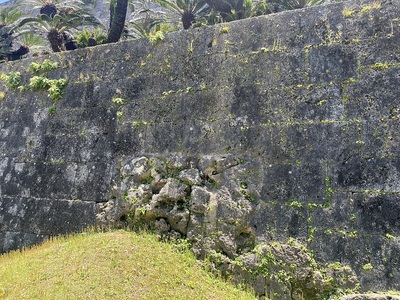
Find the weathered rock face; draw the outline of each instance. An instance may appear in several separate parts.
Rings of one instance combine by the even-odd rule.
[[[308,249],[293,239],[285,243],[276,242],[256,244],[256,231],[252,225],[251,218],[256,207],[252,204],[259,196],[256,189],[252,190],[243,177],[249,168],[245,162],[231,155],[207,156],[200,158],[186,158],[179,155],[169,155],[162,157],[143,157],[122,161],[120,167],[120,179],[116,178],[116,184],[113,188],[114,197],[103,206],[97,219],[104,226],[125,226],[136,225],[149,227],[159,233],[163,239],[173,239],[185,237],[190,243],[194,252],[199,258],[208,259],[212,268],[219,271],[225,276],[233,277],[236,282],[250,284],[260,296],[266,296],[270,299],[321,299],[340,290],[355,290],[360,283],[352,269],[337,262],[323,266],[317,263]]]
[[[59,64],[57,68],[33,75],[29,70],[31,62],[43,63],[44,58],[0,65],[4,79],[0,84],[0,236],[1,252],[30,245],[52,235],[79,230],[89,226],[140,222],[156,229],[165,237],[187,237],[198,257],[210,257],[214,266],[226,274],[235,273],[236,280],[248,280],[260,294],[281,299],[320,298],[335,292],[360,285],[362,290],[397,290],[400,284],[400,172],[399,137],[400,1],[395,0],[378,2],[347,2],[282,13],[215,26],[174,33],[158,44],[152,46],[147,40],[125,42],[54,55],[46,58]],[[31,79],[39,74],[55,80],[68,79],[62,98],[56,101],[49,99],[50,91],[33,91]]]
[[[121,177],[119,183],[114,187],[115,198],[107,202],[98,216],[99,221],[106,226],[117,225],[119,221],[134,223],[140,222],[151,226],[167,236],[171,233],[175,236],[186,237],[193,245],[193,249],[198,256],[204,258],[211,250],[223,253],[230,258],[235,258],[241,253],[250,251],[254,247],[255,239],[254,229],[250,225],[250,216],[253,209],[251,203],[254,199],[249,199],[243,182],[239,181],[238,174],[246,169],[239,160],[229,155],[214,158],[209,156],[198,159],[193,158],[187,159],[181,156],[173,156],[169,158],[143,157],[127,161],[121,168]]]

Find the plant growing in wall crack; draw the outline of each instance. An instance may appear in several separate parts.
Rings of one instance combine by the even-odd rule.
[[[118,120],[122,118],[124,114],[122,110],[121,110],[124,105],[126,104],[126,100],[123,98],[118,97],[114,97],[113,99],[112,97],[112,103],[114,103],[118,108],[119,109],[116,114]]]
[[[62,97],[64,92],[63,91],[64,87],[68,84],[68,80],[64,78],[58,79],[51,79],[47,78],[46,74],[39,75],[31,77],[28,85],[21,85],[22,81],[22,77],[20,72],[11,72],[8,74],[0,74],[0,80],[6,81],[7,85],[14,90],[17,89],[21,92],[29,90],[34,91],[46,90],[48,93],[48,97],[53,101],[53,105],[49,109],[49,114],[53,114],[55,112],[56,106],[58,102]],[[45,60],[42,64],[34,62],[30,65],[29,70],[30,72],[35,73],[50,71],[58,68],[58,62],[52,62],[49,60]]]
[[[67,83],[67,79],[61,78],[63,79],[50,79],[44,76],[33,76],[30,80],[28,87],[31,91],[47,90],[49,98],[53,100],[53,105],[49,109],[49,114],[54,114],[58,101],[62,98],[63,94],[63,90]]]
[[[45,60],[44,60],[42,64],[34,62],[31,64],[29,68],[30,72],[35,73],[37,73],[45,71],[50,71],[58,68],[58,63],[56,62],[51,62],[51,61],[47,59]]]
[[[113,98],[112,101],[113,103],[119,106],[121,106],[125,104],[125,99],[117,97],[115,98]]]
[[[21,87],[21,90],[28,89],[34,91],[46,90],[48,93],[48,97],[53,101],[53,105],[49,109],[49,114],[54,114],[58,102],[62,97],[64,92],[63,91],[64,87],[68,84],[68,80],[64,78],[58,79],[51,79],[47,78],[46,73],[41,75],[33,76],[29,81],[28,87]],[[58,63],[45,59],[42,64],[33,62],[29,67],[30,72],[34,73],[45,72],[53,70],[58,68]]]
[[[11,72],[7,75],[5,74],[1,74],[0,79],[6,81],[8,87],[13,88],[11,89],[16,89],[20,86],[21,80],[21,73],[19,72]]]
[[[66,85],[67,84],[67,80],[65,79],[60,79],[56,80],[50,80],[50,87],[47,89],[49,98],[55,101],[57,101],[61,99],[63,95],[63,89]]]

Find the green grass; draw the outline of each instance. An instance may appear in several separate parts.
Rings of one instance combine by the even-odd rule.
[[[158,299],[256,299],[253,295],[247,292],[239,290],[228,283],[214,277],[202,268],[200,264],[189,251],[178,252],[173,245],[159,242],[156,237],[146,233],[137,234],[132,232],[119,231],[102,233],[92,233],[75,235],[65,238],[58,238],[22,252],[18,251],[6,254],[0,256],[0,299]]]

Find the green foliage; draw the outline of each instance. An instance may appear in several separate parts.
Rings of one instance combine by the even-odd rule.
[[[48,46],[47,41],[42,35],[37,35],[33,32],[24,32],[26,33],[19,34],[14,41],[15,41],[15,43],[25,47],[28,48],[30,53],[33,54],[37,53],[41,51],[47,51],[49,50]]]
[[[229,33],[230,29],[230,27],[226,26],[225,26],[220,29],[220,33]]]
[[[240,184],[239,183],[241,190],[242,188],[241,192],[245,199],[251,202],[253,202],[257,199],[256,198],[253,194],[248,191],[247,190],[248,186],[247,182],[243,181],[241,181]]]
[[[48,97],[54,101],[57,101],[61,99],[63,95],[63,89],[66,85],[67,84],[67,80],[65,79],[60,79],[56,80],[51,80],[50,85],[51,86],[47,89],[48,93]]]
[[[56,62],[52,62],[49,60],[44,60],[44,61],[40,67],[40,71],[48,71],[53,70],[57,68],[58,68],[58,63]]]
[[[48,97],[54,101],[56,102],[62,98],[63,94],[63,89],[66,85],[68,81],[65,79],[48,79],[47,77],[41,76],[35,76],[30,79],[29,88],[34,91],[43,90],[47,90],[48,92]]]
[[[56,106],[53,104],[48,110],[47,112],[49,116],[50,114],[50,116],[55,114],[56,110]]]
[[[118,5],[129,6],[131,13],[122,33],[124,38],[139,38],[148,37],[151,43],[155,44],[163,40],[166,33],[178,30],[181,26],[185,29],[195,26],[208,25],[267,14],[280,10],[298,8],[322,3],[324,0],[278,0],[271,2],[264,0],[238,0],[231,4],[227,1],[213,0],[145,0],[131,1],[127,3],[123,0],[114,0],[109,2],[111,18],[111,24],[117,24],[119,29],[123,28],[126,13],[124,9],[119,9]],[[32,8],[32,11],[39,11],[39,15],[24,17],[17,7],[6,8],[0,11],[0,26],[12,25],[10,32],[19,32],[15,40],[22,45],[26,46],[29,51],[31,47],[44,47],[44,36],[54,52],[92,46],[110,42],[111,29],[107,35],[104,31],[104,26],[93,15],[90,7],[96,5],[96,0],[71,0],[67,1],[59,0],[21,0],[21,4]],[[220,33],[226,33],[230,30],[225,25]]]
[[[22,0],[20,4],[22,4],[27,7],[31,8],[33,10],[41,10],[40,14],[41,13],[46,13],[46,9],[50,6],[55,8],[56,13],[63,15],[80,10],[81,9],[82,9],[84,3],[80,0],[26,0]]]
[[[308,243],[312,243],[314,240],[316,229],[317,231],[316,227],[310,226],[308,228],[308,236],[307,241]]]
[[[35,73],[37,73],[45,71],[50,71],[58,68],[58,63],[56,62],[51,62],[50,60],[46,59],[42,64],[34,62],[32,63],[31,64],[29,68],[30,72]]]
[[[395,238],[396,237],[388,233],[387,234],[386,232],[385,237],[390,240],[394,240]]]
[[[350,268],[337,262],[324,267],[319,266],[315,260],[311,251],[291,237],[286,244],[297,248],[298,257],[303,257],[304,259],[296,261],[288,261],[282,258],[281,251],[287,252],[285,245],[275,242],[268,243],[270,245],[260,244],[254,248],[253,253],[257,255],[257,264],[248,264],[246,268],[240,256],[233,264],[254,276],[261,276],[285,288],[289,291],[296,292],[297,295],[302,295],[302,299],[334,299],[329,296],[336,295],[341,295],[353,289],[353,293],[357,288],[357,283],[354,278]],[[298,275],[303,273],[301,270],[307,270],[308,275],[307,278]],[[280,299],[278,293],[274,299]],[[343,288],[349,288],[349,290],[343,290]],[[335,274],[335,276],[330,275]]]
[[[356,214],[352,213],[354,214],[351,214],[349,219],[351,222],[355,222],[356,218]]]
[[[252,194],[247,191],[242,191],[242,193],[245,199],[249,201],[250,202],[254,202],[256,199],[256,197]]]
[[[168,11],[173,22],[181,21],[183,29],[188,29],[199,20],[203,20],[203,17],[210,11],[210,7],[206,3],[206,1],[202,0],[155,0],[154,2],[158,4],[164,8]]]
[[[2,76],[0,78],[1,79],[6,81],[8,86],[13,89],[17,89],[20,85],[22,79],[21,77],[21,73],[19,72],[10,72],[9,75],[6,75],[2,74]]]
[[[45,14],[40,14],[35,17],[30,17],[24,18],[17,24],[15,28],[21,30],[25,30],[22,32],[32,32],[36,34],[40,34],[45,35],[53,51],[57,52],[66,50],[65,46],[66,36],[72,36],[71,29],[77,29],[82,26],[86,25],[91,26],[100,26],[101,24],[91,13],[84,9],[74,11],[64,14],[56,14],[53,16],[49,16]]]
[[[149,1],[142,0],[134,3],[136,4],[131,7],[132,12],[130,16],[128,26],[127,28],[128,32],[126,37],[141,38],[148,37],[151,32],[159,31],[161,24],[166,24],[166,21],[164,17],[164,13],[159,9],[155,8],[153,4]]]
[[[119,109],[124,105],[126,104],[126,100],[120,97],[115,97],[113,98],[112,99],[112,103],[114,103],[117,107],[118,105]],[[117,110],[116,116],[117,114],[117,119],[119,120],[124,116],[124,112],[120,110],[118,112]]]
[[[334,191],[332,187],[331,186],[330,178],[327,175],[325,178],[325,207],[329,207],[331,203],[332,197],[332,196],[334,193]]]
[[[363,270],[368,271],[372,270],[373,268],[372,264],[370,263],[368,263],[362,266]]]
[[[258,0],[260,1],[254,0],[245,0],[244,3],[244,17],[246,18],[263,15],[268,14],[272,12],[266,0]]]
[[[150,32],[148,36],[149,39],[151,44],[154,45],[163,40],[164,40],[165,36],[163,32],[161,31],[153,31],[155,32]]]
[[[83,48],[98,45],[103,44],[106,42],[107,38],[107,34],[105,33],[101,30],[97,29],[91,30],[91,31],[85,28],[77,34],[75,39],[78,47]]]
[[[125,103],[126,105],[126,100],[122,98],[118,97],[114,97],[116,98],[112,98],[112,102],[117,105],[120,106],[124,105]]]
[[[144,184],[151,184],[153,182],[154,178],[155,177],[153,177],[150,175],[148,176],[139,183]]]
[[[322,4],[326,0],[273,0],[270,5],[274,8],[274,11],[286,10],[290,10],[303,8]]]
[[[116,116],[117,114],[117,119],[119,120],[123,117],[124,113],[121,111],[117,111]]]
[[[23,14],[16,5],[12,6],[11,7],[9,3],[7,6],[0,9],[0,62],[20,59],[21,57],[29,52],[28,48],[24,46],[18,45],[17,41],[17,37],[15,33],[14,27],[16,23]]]
[[[219,188],[219,184],[212,178],[207,176],[206,180],[205,184],[206,182],[206,185],[215,189],[218,189]]]
[[[228,21],[247,18],[258,16],[268,14],[272,12],[269,7],[266,0],[244,0],[243,3],[243,8],[241,11],[237,11],[233,10],[229,16],[224,18],[227,22]]]
[[[48,89],[50,86],[50,79],[47,78],[43,76],[35,76],[31,78],[29,84],[29,88],[34,91]]]
[[[191,242],[186,239],[179,238],[179,239],[172,240],[170,241],[173,247],[180,253],[185,253],[186,251],[190,251],[191,247]]]
[[[8,25],[12,25],[15,22],[22,16],[23,16],[23,12],[20,11],[18,7],[14,6],[9,6],[11,7],[6,7],[0,10],[0,28]]]
[[[382,6],[381,5],[380,1],[377,1],[375,2],[371,5],[367,5],[363,7],[362,8],[360,12],[364,14],[369,12],[373,9],[378,9]]]
[[[187,240],[178,240],[173,244],[161,242],[157,237],[143,232],[139,234],[125,231],[111,231],[113,232],[79,234],[63,238],[55,238],[43,244],[24,251],[17,251],[0,256],[0,298],[9,299],[140,299],[174,299],[178,300],[195,299],[213,299],[217,300],[228,299],[256,299],[253,295],[238,289],[226,282],[214,277],[203,269],[192,253],[187,250]]]
[[[288,202],[285,205],[289,207],[300,209],[303,208],[303,203],[300,202],[296,200],[292,200]]]
[[[375,63],[374,65],[370,66],[370,68],[381,71],[384,71],[394,66],[398,66],[400,64],[389,63],[383,62],[385,63],[379,62]]]
[[[135,121],[131,123],[133,124],[132,125],[135,127],[139,127],[144,126],[149,124],[148,122],[144,121]]]

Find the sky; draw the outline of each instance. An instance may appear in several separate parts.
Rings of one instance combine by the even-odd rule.
[[[7,0],[0,0],[0,3],[3,3],[9,1]]]

